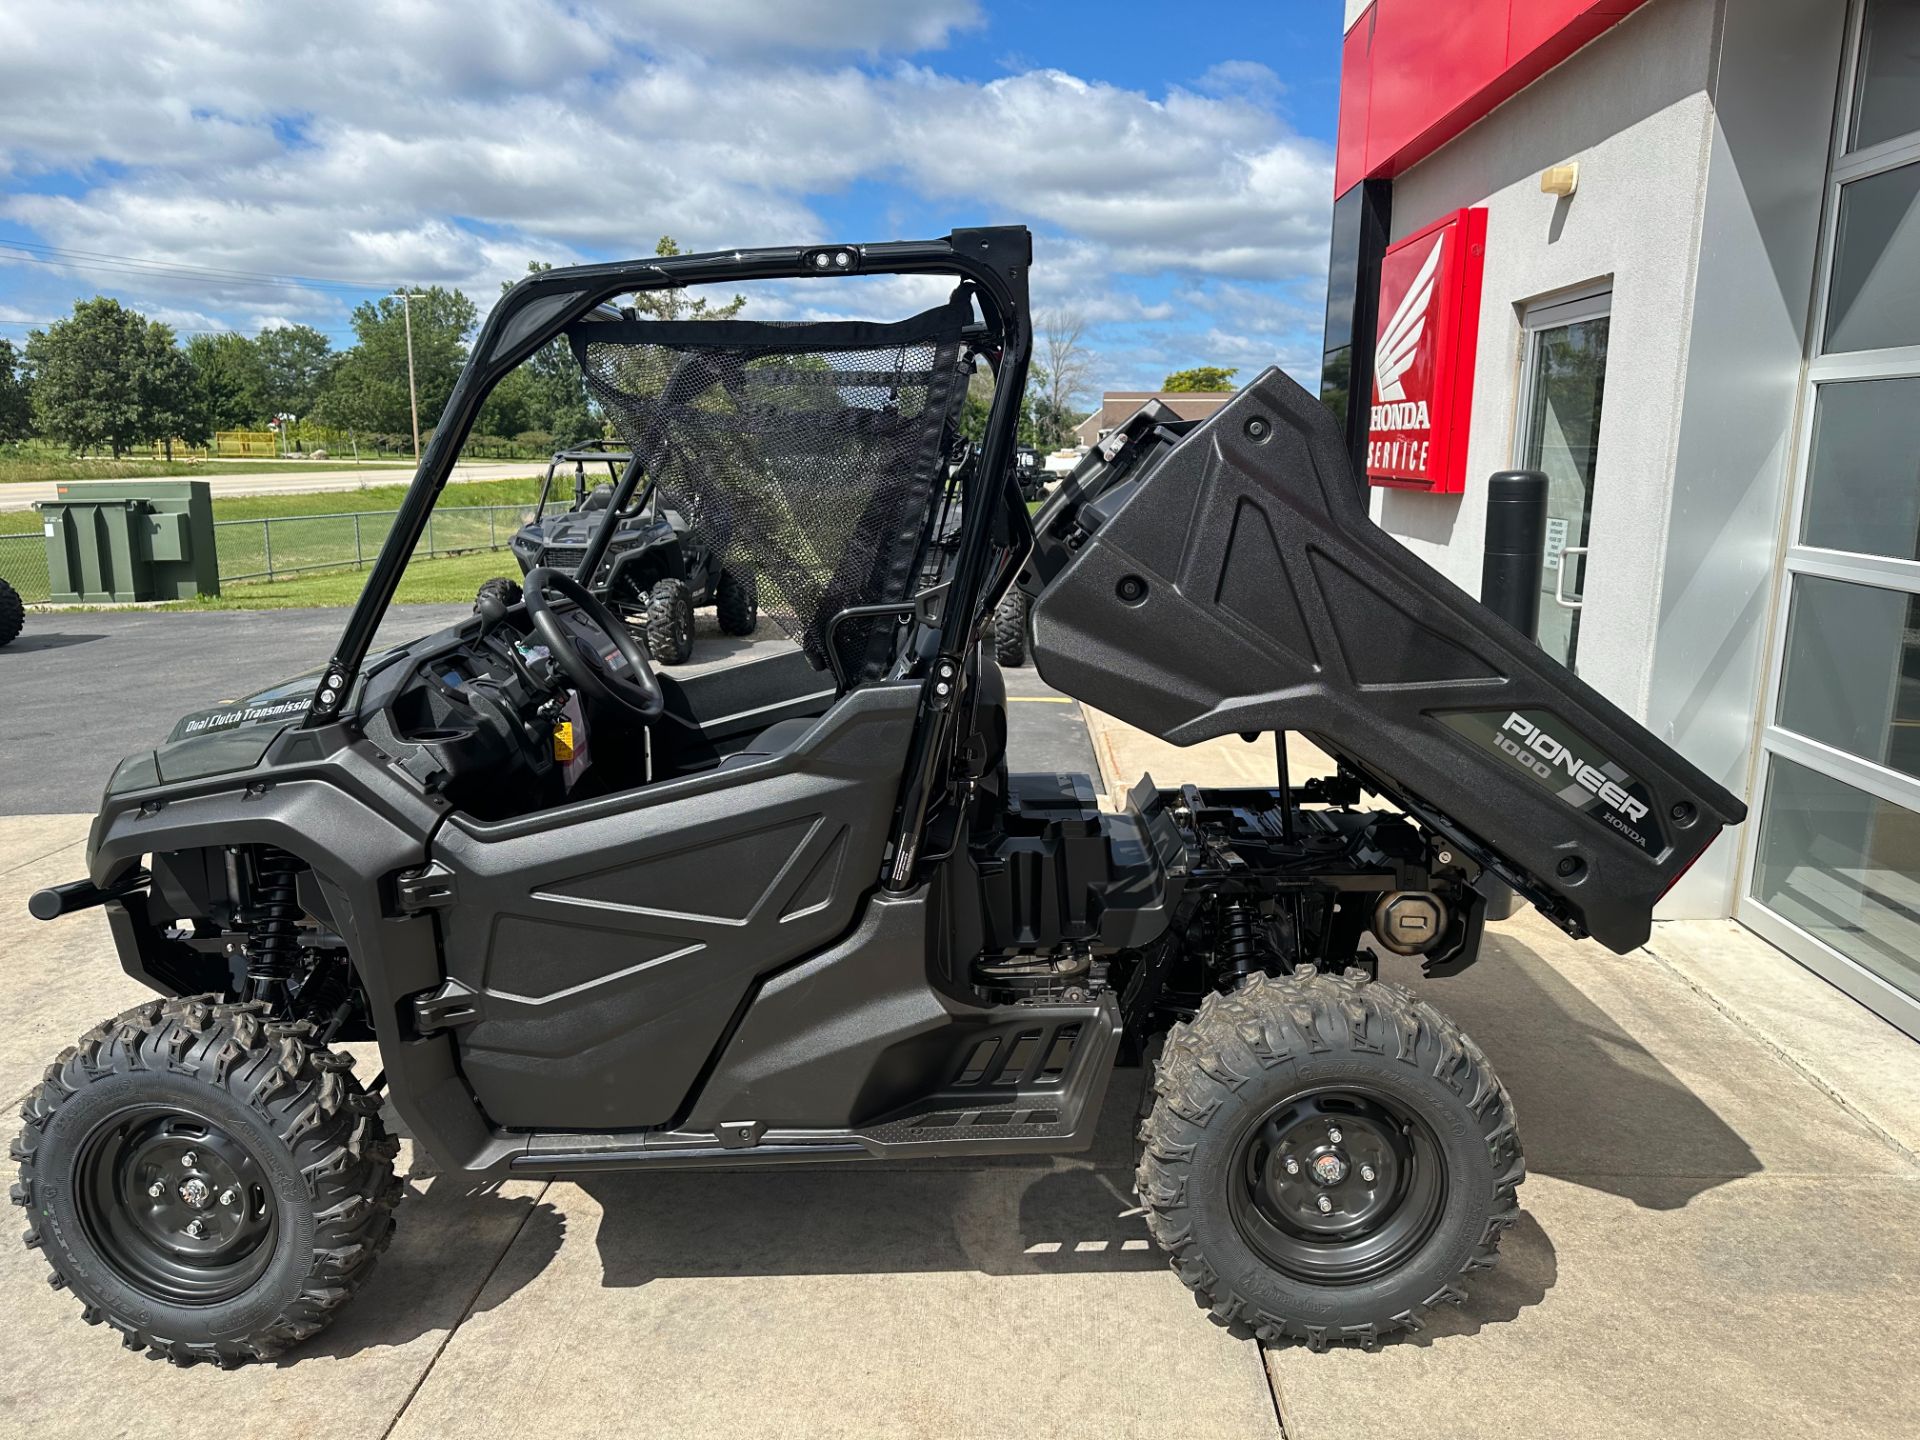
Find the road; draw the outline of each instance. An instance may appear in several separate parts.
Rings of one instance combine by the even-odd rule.
[[[9,763],[0,769],[0,814],[57,814],[92,811],[114,766],[126,753],[161,742],[179,716],[251,693],[324,664],[349,613],[344,608],[253,612],[37,611],[20,638],[0,652],[0,729]],[[1012,764],[1020,770],[1095,773],[1096,764],[1079,706],[1045,687],[1031,669],[1008,672]],[[711,614],[702,614],[697,635],[696,661],[675,674],[732,663],[742,655],[785,644],[769,626],[747,641],[721,635]],[[468,606],[395,606],[380,633],[385,643],[396,643],[443,627],[468,613]]]
[[[287,471],[250,470],[236,462],[210,463],[203,475],[191,477],[208,479],[214,498],[260,495],[350,491],[367,486],[405,484],[412,478],[412,471],[405,468],[343,466],[339,469]],[[460,462],[451,476],[455,482],[510,478],[540,474],[544,468],[542,462],[531,460],[503,462]],[[56,482],[11,482],[0,484],[0,511],[19,511],[56,498]],[[116,479],[115,484],[135,483]],[[170,480],[182,477],[155,477]]]

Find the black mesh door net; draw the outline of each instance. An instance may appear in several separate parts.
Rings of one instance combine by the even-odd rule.
[[[761,609],[819,665],[827,665],[828,627],[845,607],[905,602],[911,596],[916,564],[944,459],[944,431],[965,392],[961,332],[971,319],[971,304],[959,294],[949,304],[898,323],[608,320],[580,322],[569,334],[590,392],[643,465],[661,503],[694,518],[729,570],[755,576]],[[854,682],[884,672],[896,624],[890,619],[848,619],[831,637],[842,671]]]

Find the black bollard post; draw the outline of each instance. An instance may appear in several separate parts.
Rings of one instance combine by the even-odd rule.
[[[1489,480],[1481,600],[1487,607],[1530,638],[1537,638],[1546,531],[1548,478],[1540,471],[1515,470],[1495,473]]]
[[[1489,479],[1481,599],[1485,606],[1531,639],[1537,639],[1547,519],[1548,480],[1544,472],[1525,470],[1495,472]],[[1488,897],[1487,918],[1504,920],[1516,912],[1517,900],[1513,892],[1502,884]]]

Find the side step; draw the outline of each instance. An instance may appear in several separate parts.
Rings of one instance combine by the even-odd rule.
[[[902,1111],[851,1129],[768,1128],[753,1122],[728,1123],[715,1132],[658,1131],[605,1134],[546,1132],[527,1137],[527,1148],[510,1161],[511,1172],[549,1174],[656,1168],[738,1167],[847,1160],[1074,1152],[1090,1147],[1118,1052],[1123,1026],[1116,998],[1108,993],[1094,1005],[1022,1007],[981,1032],[960,1073],[945,1088]]]

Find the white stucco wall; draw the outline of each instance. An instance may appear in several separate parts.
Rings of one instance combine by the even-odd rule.
[[[1669,512],[1711,126],[1710,82],[1715,48],[1716,0],[1654,0],[1394,183],[1392,226],[1397,239],[1464,205],[1485,205],[1489,216],[1466,494],[1452,497],[1380,490],[1373,511],[1382,525],[1465,589],[1477,593],[1482,559],[1486,477],[1514,464],[1521,314],[1525,304],[1610,278],[1613,300],[1578,663],[1582,676],[1635,716],[1645,716],[1666,519]],[[1566,201],[1540,193],[1539,172],[1567,160],[1580,163],[1578,191]]]
[[[1655,0],[1395,183],[1392,226],[1398,238],[1463,205],[1486,205],[1489,231],[1466,494],[1458,498],[1379,490],[1372,506],[1379,522],[1467,590],[1478,590],[1487,475],[1515,464],[1521,313],[1527,303],[1607,280],[1614,295],[1578,663],[1579,673],[1735,793],[1752,802],[1757,712],[1777,602],[1777,558],[1791,466],[1845,10],[1833,0]],[[1745,832],[1724,835],[1662,903],[1661,918],[1728,915],[1735,904]],[[1565,202],[1539,193],[1539,171],[1567,160],[1580,163],[1578,193]]]

